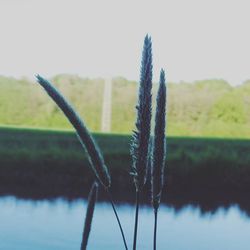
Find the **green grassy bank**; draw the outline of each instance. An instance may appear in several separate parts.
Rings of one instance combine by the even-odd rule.
[[[228,137],[237,137],[250,138],[250,81],[247,81],[239,86],[233,87],[225,81],[218,79],[212,79],[202,81],[174,83],[168,82],[168,105],[167,109],[168,131],[168,135],[174,136],[215,137],[219,136]],[[26,79],[17,79],[0,76],[0,124],[31,127],[44,127],[66,129],[72,128],[70,124],[54,103],[41,88],[40,86],[33,81]],[[56,76],[51,79],[56,86],[73,105],[84,120],[86,124],[91,130],[96,132],[101,131],[101,123],[104,85],[105,79],[92,79],[84,78],[74,75],[67,75],[66,74]],[[137,99],[138,84],[134,81],[130,81],[120,77],[112,78],[112,98],[111,132],[122,133],[129,133],[134,128],[136,99]],[[154,84],[153,91],[153,97],[155,94],[158,86]]]
[[[0,128],[0,194],[6,194],[44,196],[58,196],[63,195],[77,197],[82,195],[92,182],[94,177],[88,163],[86,156],[73,132],[23,129],[11,128]],[[167,155],[167,168],[166,189],[171,193],[182,191],[189,192],[195,192],[201,190],[236,192],[247,193],[250,189],[250,140],[240,140],[174,137],[168,138]],[[112,175],[113,188],[123,190],[133,190],[133,186],[129,174],[129,169],[131,165],[131,161],[129,153],[129,148],[130,136],[126,135],[104,134],[93,134],[104,153],[104,157]]]

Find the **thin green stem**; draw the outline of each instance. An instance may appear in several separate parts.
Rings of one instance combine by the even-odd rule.
[[[139,192],[137,189],[136,194],[136,209],[135,218],[134,231],[134,235],[133,246],[133,250],[136,250],[137,236],[138,223],[139,207]]]
[[[122,236],[125,249],[128,250],[128,249],[124,233],[120,220],[118,215],[113,201],[112,196],[109,190],[107,189],[106,188],[107,195],[108,193],[109,200],[112,206],[115,216],[119,226],[120,230]]]
[[[157,235],[157,221],[158,209],[154,209],[154,245],[153,249],[156,250]]]

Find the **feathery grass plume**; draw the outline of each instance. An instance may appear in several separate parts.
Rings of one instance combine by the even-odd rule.
[[[88,203],[86,215],[85,220],[84,228],[83,233],[81,246],[81,250],[86,250],[89,236],[90,233],[93,216],[95,205],[97,199],[98,189],[98,185],[95,181],[94,184],[93,184],[88,197]]]
[[[165,136],[166,116],[166,93],[165,74],[164,70],[161,70],[160,77],[160,82],[158,91],[157,96],[157,102],[155,120],[154,138],[153,149],[153,154],[151,168],[152,173],[151,177],[152,177],[151,181],[152,193],[152,203],[153,207],[157,210],[159,206],[160,202],[163,184],[164,176],[165,159],[166,151],[166,140]]]
[[[78,138],[82,145],[87,151],[89,160],[91,164],[93,170],[96,176],[99,181],[106,189],[110,187],[111,183],[110,176],[101,153],[93,138],[79,116],[74,110],[72,106],[69,103],[55,87],[47,80],[43,78],[38,74],[36,77],[39,84],[45,89],[48,94],[55,102],[63,112],[68,119],[76,130]]]
[[[136,188],[140,192],[146,181],[148,160],[149,143],[150,137],[151,120],[151,116],[152,94],[151,95],[152,87],[152,44],[151,39],[147,34],[144,40],[144,45],[142,55],[139,90],[138,103],[136,107],[137,111],[136,129],[133,133],[132,144],[131,142],[132,167],[131,174],[133,175]]]

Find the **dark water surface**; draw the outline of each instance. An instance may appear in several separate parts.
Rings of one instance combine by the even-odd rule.
[[[17,199],[13,197],[2,197],[0,200],[0,250],[69,250],[80,249],[80,245],[86,206],[86,200],[78,200],[71,202],[62,199],[37,201]],[[158,249],[175,250],[250,250],[249,233],[250,235],[250,218],[236,205],[232,205],[228,209],[220,208],[212,213],[201,213],[200,208],[189,205],[177,211],[173,208],[162,205],[159,212],[158,243]],[[102,202],[97,204],[88,249],[115,250],[124,249],[122,243],[120,234],[109,203]],[[150,206],[143,206],[141,210],[140,216],[138,249],[152,249],[153,212]],[[118,205],[118,210],[126,235],[128,242],[132,243],[134,208],[130,205]]]

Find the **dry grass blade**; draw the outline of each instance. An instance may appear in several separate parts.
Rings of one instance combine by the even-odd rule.
[[[39,84],[43,87],[51,98],[52,98],[68,119],[76,130],[79,139],[82,145],[86,150],[93,170],[96,176],[99,181],[105,188],[109,188],[111,183],[110,175],[109,174],[102,155],[99,149],[91,135],[81,119],[72,106],[52,84],[47,80],[38,75],[36,76]]]
[[[93,217],[95,205],[97,199],[98,189],[98,184],[95,182],[92,186],[91,190],[89,194],[88,200],[88,204],[85,221],[81,246],[81,250],[86,250],[89,236],[91,228]]]

